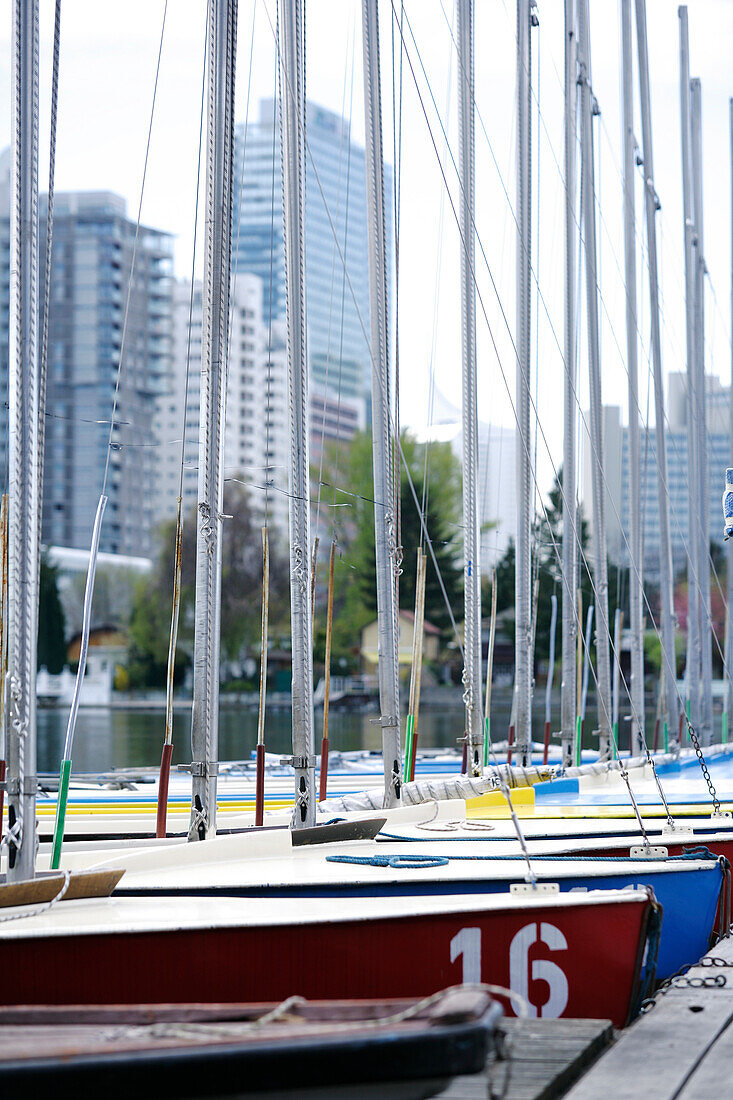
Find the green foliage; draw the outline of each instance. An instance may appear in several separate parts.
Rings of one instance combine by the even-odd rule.
[[[562,493],[562,472],[560,470],[549,493],[545,510],[536,517],[533,529],[533,558],[537,561],[539,586],[535,646],[536,657],[548,659],[549,651],[552,594],[556,595],[558,603],[558,621],[556,641],[556,660],[559,655],[561,610],[565,589],[562,577],[561,562],[563,532],[562,527],[563,500]],[[515,545],[511,540],[506,551],[496,566],[497,586],[497,611],[501,612],[514,606],[515,594]],[[616,606],[622,607],[628,623],[628,570],[621,570],[609,562],[608,567],[609,627],[612,633]],[[591,564],[591,555],[587,522],[580,516],[580,535],[583,552],[580,563],[580,586],[582,597],[583,630],[588,607],[595,599],[593,584],[588,569]],[[486,577],[484,603],[486,609],[490,608],[490,591]],[[594,617],[593,635],[597,623]]]
[[[61,672],[66,662],[65,618],[58,591],[58,570],[44,559],[41,563],[40,574],[38,633],[37,656],[37,668],[46,667],[49,673],[56,674]]]
[[[376,576],[371,434],[358,433],[348,449],[333,445],[326,451],[323,472],[322,500],[333,506],[333,523],[339,549],[335,570],[332,658],[339,671],[353,671],[358,664],[360,630],[376,617]],[[462,597],[461,541],[460,536],[461,492],[460,466],[448,443],[429,444],[426,524],[451,608],[457,613]],[[400,540],[403,550],[400,601],[402,608],[414,607],[417,549],[423,540],[420,518],[400,456]],[[426,579],[425,619],[444,630],[451,622],[434,565],[429,557]],[[409,467],[418,501],[422,508],[425,479],[425,446],[405,432],[401,437],[402,449]],[[323,660],[325,637],[324,610],[319,607],[316,636],[316,661]],[[321,605],[327,581],[322,554],[320,577]]]
[[[659,634],[655,631],[647,631],[644,635],[644,657],[645,665],[651,668],[658,675],[661,669],[662,661],[661,640]],[[676,675],[680,676],[684,669],[686,650],[685,636],[679,631],[675,636],[675,651]]]
[[[260,529],[253,523],[245,490],[234,482],[225,484],[223,512],[234,518],[224,520],[222,550],[221,642],[223,655],[230,661],[237,661],[247,648],[258,649],[260,640],[262,561]],[[170,627],[175,556],[175,521],[161,529],[161,552],[152,575],[137,583],[129,630],[128,670],[131,686],[161,687],[165,685]],[[176,661],[176,682],[180,681],[192,656],[196,544],[196,513],[193,509],[185,519],[182,543],[181,593]],[[270,533],[270,623],[275,627],[287,617],[289,608],[288,571],[284,554]]]

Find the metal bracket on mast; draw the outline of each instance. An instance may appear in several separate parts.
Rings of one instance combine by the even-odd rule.
[[[182,763],[177,765],[177,771],[188,773],[193,776],[205,778],[208,776],[218,776],[219,772],[219,764],[215,761],[194,761],[190,763]]]
[[[315,769],[316,763],[316,759],[315,755],[307,756],[290,756],[281,757],[279,763],[283,766],[289,766],[295,769]]]
[[[386,728],[399,727],[400,725],[399,718],[394,715],[384,715],[379,717],[369,719],[370,723],[379,724],[382,729]]]
[[[23,795],[28,796],[32,796],[37,793],[38,785],[37,776],[31,776],[25,775],[22,781],[17,778],[6,779],[0,783],[0,791],[4,792],[10,795],[15,796]]]

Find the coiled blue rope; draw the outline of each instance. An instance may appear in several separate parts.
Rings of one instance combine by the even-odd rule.
[[[387,867],[398,869],[418,869],[439,867],[447,865],[450,861],[448,857],[417,854],[413,855],[391,855],[363,857],[353,856],[327,856],[326,860],[330,862],[353,864],[362,866]]]
[[[377,867],[387,867],[397,869],[419,869],[446,866],[452,861],[515,861],[521,857],[515,854],[479,855],[459,855],[443,856],[417,853],[409,855],[386,855],[358,856],[334,855],[325,857],[328,862],[332,862]],[[637,857],[625,856],[595,856],[542,854],[531,856],[532,861],[580,862],[631,863],[641,862]],[[718,860],[717,856],[703,845],[690,849],[684,848],[682,855],[661,857],[660,861],[654,860],[649,862],[685,862],[692,859],[701,860]]]

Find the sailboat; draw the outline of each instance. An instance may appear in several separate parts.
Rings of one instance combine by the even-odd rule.
[[[443,894],[433,872],[426,892],[414,889],[399,897],[383,897],[384,890],[333,906],[335,895],[284,899],[275,891],[260,900],[223,896],[213,899],[116,897],[102,900],[64,901],[74,854],[69,852],[49,912],[18,909],[0,925],[0,958],[7,996],[29,1003],[87,1003],[104,997],[110,958],[122,977],[115,994],[122,1001],[191,999],[186,961],[199,956],[208,960],[194,981],[199,1000],[275,999],[298,989],[307,996],[383,996],[430,992],[455,976],[465,981],[490,976],[523,994],[540,979],[548,983],[551,998],[536,1008],[546,1014],[604,1014],[623,1026],[655,974],[660,910],[649,887],[561,893],[558,883],[540,882],[529,865],[530,882],[509,867],[506,874],[491,876],[493,895],[462,896],[450,874]],[[294,569],[291,605],[294,643],[303,641],[303,653],[294,682],[294,744],[292,764],[296,780],[295,830],[255,830],[246,836],[214,837],[216,805],[215,727],[205,727],[206,737],[194,743],[192,837],[204,842],[184,845],[161,841],[123,857],[141,871],[146,860],[159,876],[165,863],[182,861],[200,877],[231,862],[241,881],[243,845],[247,868],[266,881],[278,849],[287,849],[316,819],[312,753],[312,680],[309,674],[310,623],[307,587]],[[300,213],[302,78],[302,8],[299,0],[283,4],[281,52],[286,170],[285,219],[291,390],[296,441],[291,498],[297,499],[298,478],[306,478],[304,362]],[[233,86],[235,0],[211,0],[208,25],[209,151],[206,178],[215,198],[225,160],[233,103],[224,90]],[[207,632],[199,714],[215,714],[215,689],[211,689],[212,626],[216,621],[216,551],[207,553],[216,532],[216,461],[208,455],[208,530],[199,530],[199,553],[206,555],[206,585],[213,585],[201,630]],[[377,4],[363,0],[367,113],[378,127],[379,89]],[[214,203],[207,204],[207,269],[212,293],[220,278],[227,244],[216,236]],[[385,801],[399,801],[401,786],[399,743],[386,720]],[[296,563],[308,541],[307,507],[291,511],[291,540]],[[688,862],[682,870],[701,896],[703,879],[719,887],[720,868]],[[357,882],[340,844],[333,863],[339,897]],[[529,964],[529,950],[536,942],[552,953],[562,952],[563,965],[549,959]],[[378,214],[381,159],[370,164]],[[19,30],[21,48],[38,33],[32,24]],[[448,865],[442,860],[416,860],[432,872]],[[421,880],[420,867],[408,871],[413,885]],[[472,4],[462,0],[463,16],[472,19]],[[371,269],[376,283],[380,277],[378,255]],[[586,979],[591,965],[598,980],[591,986]],[[309,951],[302,950],[302,935],[308,934]],[[226,333],[225,314],[216,327]],[[221,423],[221,409],[210,403]]]

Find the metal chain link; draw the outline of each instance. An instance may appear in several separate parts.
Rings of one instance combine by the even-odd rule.
[[[693,725],[688,718],[687,723],[688,730],[695,752],[713,804],[715,817],[721,815],[720,803],[717,796],[698,737]]]
[[[677,989],[722,988],[727,986],[727,976],[719,973],[707,976],[695,977],[688,977],[687,972],[691,969],[701,968],[710,969],[733,968],[733,962],[716,956],[705,956],[697,962],[685,964],[662,983],[653,996],[646,999],[642,1002],[640,1012],[643,1014],[655,1007],[658,997],[666,995],[671,989]]]

